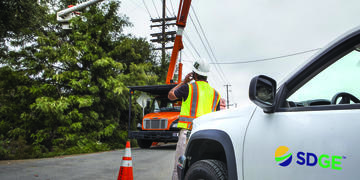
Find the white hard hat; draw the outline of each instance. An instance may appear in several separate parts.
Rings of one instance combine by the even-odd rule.
[[[208,76],[208,74],[210,70],[210,66],[208,62],[204,59],[199,59],[194,62],[192,70],[196,73],[202,76]]]

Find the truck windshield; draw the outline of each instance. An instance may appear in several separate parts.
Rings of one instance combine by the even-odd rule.
[[[153,112],[180,112],[181,106],[178,102],[173,102],[166,98],[156,98],[153,102]]]

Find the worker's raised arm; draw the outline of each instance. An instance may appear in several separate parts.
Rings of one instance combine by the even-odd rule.
[[[169,98],[172,102],[173,101],[177,99],[178,99],[175,94],[174,92],[177,88],[175,90],[175,86],[174,88],[169,91],[168,96],[168,100]],[[182,86],[182,83],[178,84],[176,87],[177,87],[181,84]]]

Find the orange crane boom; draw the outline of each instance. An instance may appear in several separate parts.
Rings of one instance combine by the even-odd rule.
[[[184,29],[186,25],[186,21],[188,16],[191,3],[191,0],[181,0],[179,6],[178,14],[176,24],[178,28],[176,35],[172,52],[169,66],[166,80],[166,84],[171,84],[171,80],[173,80],[174,73],[178,55],[181,49],[182,50],[183,49],[182,36]],[[178,83],[181,82],[182,70],[182,65],[180,62],[179,66]]]

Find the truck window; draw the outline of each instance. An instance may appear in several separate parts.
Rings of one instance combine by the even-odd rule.
[[[178,103],[176,102],[171,101],[167,98],[155,98],[153,108],[154,106],[153,112],[180,112],[181,106],[176,104]]]
[[[290,107],[308,106],[325,105],[331,105],[332,100],[335,95],[341,92],[349,93],[359,99],[360,97],[360,83],[358,83],[358,79],[360,76],[360,52],[355,48],[353,50],[341,58],[331,65],[315,76],[296,91],[287,99]],[[352,100],[348,103],[342,103],[345,104],[351,104],[356,103]],[[337,104],[342,98],[338,98]]]

